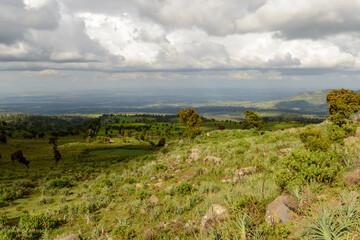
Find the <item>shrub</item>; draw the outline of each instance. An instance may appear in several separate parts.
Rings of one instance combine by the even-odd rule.
[[[149,198],[151,195],[149,192],[143,189],[139,189],[136,193],[138,199],[139,198],[141,200],[143,200]]]
[[[344,138],[346,138],[348,134],[343,128],[337,125],[332,125],[334,124],[327,126],[328,133],[328,137],[331,141],[339,144],[344,145]]]
[[[177,187],[176,185],[175,192],[176,192],[183,195],[187,195],[187,194],[191,193],[191,192],[193,188],[191,184],[187,182],[184,182],[180,183]]]
[[[283,188],[298,185],[304,184],[304,182],[316,181],[317,182],[330,183],[334,181],[339,172],[341,168],[338,158],[334,153],[330,153],[318,151],[317,152],[299,149],[291,153],[290,155],[286,156],[281,164],[281,167],[276,176],[277,183]]]
[[[153,167],[156,172],[163,172],[167,170],[167,167],[165,165],[161,164],[155,164]]]
[[[70,187],[72,186],[70,182],[66,180],[56,179],[54,179],[49,182],[49,187],[54,188],[59,188]]]
[[[330,141],[322,130],[318,128],[313,128],[309,127],[311,128],[307,128],[300,133],[300,139],[303,143],[305,148],[311,151],[318,151],[318,150],[322,151],[326,151],[329,149],[330,145]]]
[[[19,227],[23,229],[34,229],[38,230],[45,229],[53,229],[60,225],[60,221],[49,216],[44,214],[36,215],[34,215],[24,214],[20,216]]]
[[[103,143],[109,143],[110,142],[110,138],[105,136],[97,136],[96,138],[96,142],[101,143],[105,144]]]

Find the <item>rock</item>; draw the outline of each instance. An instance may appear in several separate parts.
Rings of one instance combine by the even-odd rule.
[[[153,185],[157,186],[155,187],[161,187],[163,183],[164,182],[159,182]]]
[[[356,133],[356,137],[360,137],[360,127],[357,127]]]
[[[185,228],[194,227],[196,226],[196,222],[189,220],[184,226]]]
[[[251,174],[255,173],[256,169],[256,167],[252,166],[245,168],[240,168],[235,171],[233,177],[233,182],[238,182],[240,179],[241,178],[247,175],[251,175]]]
[[[287,201],[287,197],[283,196],[279,196],[272,202],[268,205],[266,212],[265,219],[268,224],[272,224],[285,223],[289,221],[290,220],[289,209],[287,205],[284,203]]]
[[[144,233],[143,235],[145,240],[155,240],[155,234],[153,230],[151,229],[147,229]]]
[[[327,194],[322,194],[316,197],[318,201],[320,201],[324,199],[329,195]]]
[[[142,185],[139,183],[137,183],[136,186],[136,188],[142,188]]]
[[[154,204],[158,202],[160,200],[154,195],[153,195],[147,200],[151,203]]]
[[[82,240],[81,236],[77,234],[72,234],[68,235],[64,237],[56,239],[54,240]]]
[[[356,198],[360,197],[359,196],[359,193],[358,193],[355,191],[351,191],[350,194],[351,195]]]
[[[226,218],[228,215],[228,209],[218,204],[213,204],[209,209],[208,211],[203,217],[201,221],[200,230],[202,231],[206,231],[213,227],[216,222],[223,222]]]
[[[166,144],[165,143],[164,147],[168,147],[170,145]]]
[[[217,157],[211,156],[207,156],[204,160],[204,164],[208,164],[213,163],[216,165],[220,165],[222,163],[222,159]]]
[[[146,211],[143,209],[141,209],[140,212],[142,214],[146,214]]]
[[[151,178],[152,181],[158,179],[154,176],[152,177]]]
[[[353,143],[358,141],[358,138],[353,136],[350,136],[344,139],[345,144],[346,143]]]
[[[188,162],[198,161],[200,158],[200,150],[198,149],[193,149],[191,150],[192,152],[189,157],[188,160]]]
[[[160,222],[157,226],[157,230],[160,230],[167,227],[168,223],[164,222]]]
[[[183,144],[183,140],[181,140],[183,139],[179,140],[178,144],[179,142],[179,144]]]
[[[109,143],[114,143],[116,142],[112,139],[109,139]]]
[[[291,153],[292,149],[288,148],[284,148],[286,149],[280,149],[278,152],[279,155],[285,155],[289,153]]]
[[[298,132],[299,131],[295,128],[291,128],[287,131],[291,134],[293,134]]]

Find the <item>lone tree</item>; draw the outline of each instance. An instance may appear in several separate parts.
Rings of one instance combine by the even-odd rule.
[[[197,111],[191,108],[187,108],[187,109],[180,110],[178,111],[179,119],[179,123],[186,128],[187,131],[186,131],[185,135],[189,135],[192,140],[196,135],[200,134],[200,125],[202,121],[201,117],[202,116],[198,115]]]
[[[340,126],[346,122],[350,118],[351,114],[358,112],[360,101],[360,94],[356,92],[346,89],[341,89],[339,90],[333,90],[328,93],[326,97],[326,102],[329,106],[328,113],[329,111],[329,119],[335,124]]]
[[[259,116],[259,115],[254,112],[250,110],[248,110],[243,113],[245,115],[245,119],[242,123],[242,124],[245,129],[249,129],[253,128],[258,131],[258,132],[261,137],[261,129],[263,128],[264,124],[264,123]]]
[[[60,161],[61,157],[61,155],[57,147],[57,137],[50,137],[48,141],[49,144],[53,144],[53,149],[54,159],[56,163],[57,165],[59,161]]]
[[[29,165],[30,161],[26,160],[26,159],[23,155],[22,150],[17,150],[17,151],[11,154],[11,160],[14,161],[18,161],[20,163],[24,164],[29,170]]]

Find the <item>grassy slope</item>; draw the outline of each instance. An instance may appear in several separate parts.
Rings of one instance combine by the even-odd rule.
[[[76,157],[87,149],[101,149],[110,145],[98,144],[87,144],[80,138],[62,138],[59,142],[59,149],[63,156],[59,165],[55,166],[51,157],[51,147],[43,140],[12,140],[6,145],[0,145],[0,151],[3,156],[0,162],[1,184],[9,186],[20,180],[28,180],[36,186],[24,197],[2,206],[1,215],[9,219],[16,219],[25,210],[33,214],[41,212],[49,213],[64,221],[62,226],[49,232],[49,239],[56,236],[80,232],[84,238],[96,239],[102,234],[117,239],[125,239],[132,234],[141,240],[146,229],[153,229],[159,239],[174,239],[175,235],[183,239],[195,239],[193,238],[211,239],[220,234],[226,239],[226,232],[239,231],[227,225],[208,235],[199,234],[199,226],[201,218],[212,204],[216,203],[230,208],[233,219],[228,223],[238,223],[238,214],[249,214],[260,233],[272,235],[264,222],[265,206],[282,193],[275,182],[275,174],[283,156],[278,153],[280,149],[286,148],[295,149],[302,146],[297,133],[291,133],[287,130],[268,132],[261,136],[251,130],[224,130],[198,136],[193,144],[173,142],[168,147],[144,157],[139,156],[131,159],[125,159],[89,162],[78,162]],[[306,198],[309,194],[310,203],[302,214],[293,213],[298,224],[308,221],[305,214],[309,214],[321,204],[333,201],[338,196],[340,191],[359,190],[358,186],[350,189],[340,188],[332,188],[314,183],[301,192],[293,193],[300,198]],[[262,193],[264,172],[260,171],[248,177],[243,178],[239,183],[230,183],[225,181],[231,178],[236,168],[256,165],[269,169]],[[31,169],[27,170],[21,165],[9,161],[9,153],[19,148],[23,149],[25,155],[31,162]],[[62,188],[49,188],[50,182],[58,178],[70,181],[74,186]],[[177,193],[176,188],[182,182],[189,182],[194,189],[188,194]],[[222,165],[206,164],[202,160],[209,155],[222,158]],[[196,162],[187,162],[193,148],[201,149],[201,159]],[[351,159],[359,156],[358,151],[350,147],[347,151],[351,153]],[[147,200],[152,194],[160,200],[156,203],[151,203]],[[328,194],[326,200],[318,200],[314,197],[324,193]],[[118,140],[112,147],[125,145]],[[142,144],[134,140],[126,145]],[[301,226],[293,228],[289,227],[295,233]]]

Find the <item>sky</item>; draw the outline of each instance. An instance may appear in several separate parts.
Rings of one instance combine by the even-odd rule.
[[[189,0],[0,0],[0,92],[55,91],[107,89],[185,88],[270,88],[327,89],[343,87],[360,90],[360,4],[359,0]]]

